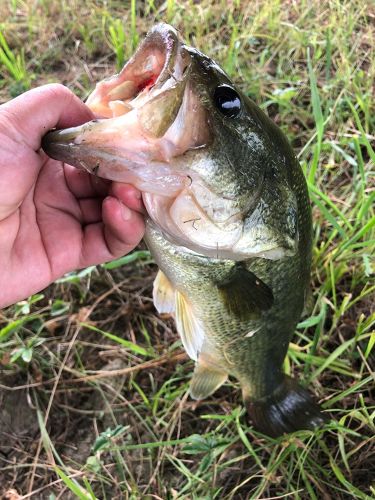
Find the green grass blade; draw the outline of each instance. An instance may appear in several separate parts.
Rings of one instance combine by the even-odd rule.
[[[88,329],[99,333],[105,337],[117,343],[130,350],[136,354],[147,357],[151,355],[147,350],[137,345],[132,342],[117,336],[117,335],[104,331],[89,324],[85,323],[81,323],[81,325]]]
[[[112,270],[137,261],[142,260],[151,259],[151,255],[149,251],[139,250],[141,251],[136,251],[115,260],[101,265],[104,269]]]
[[[314,149],[314,154],[313,159],[310,166],[310,171],[308,177],[309,182],[313,184],[315,177],[316,173],[320,155],[324,131],[324,119],[322,111],[320,98],[318,90],[316,77],[312,65],[310,51],[310,47],[307,47],[307,63],[309,76],[312,108],[314,117],[317,135],[317,141],[316,145]]]
[[[349,99],[345,99],[348,104],[352,112],[357,126],[361,134],[361,138],[363,141],[365,145],[372,162],[375,164],[375,153],[374,149],[369,141],[369,140],[365,131],[363,128],[360,118],[357,111]]]
[[[78,499],[83,500],[93,500],[97,497],[94,497],[90,494],[86,494],[83,490],[77,483],[72,481],[58,466],[55,466],[54,469],[55,471],[72,493],[75,494]]]

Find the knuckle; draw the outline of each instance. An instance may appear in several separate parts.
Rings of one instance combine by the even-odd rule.
[[[50,93],[52,99],[62,99],[67,106],[74,98],[74,94],[65,86],[59,83],[52,83],[44,86],[40,87],[41,91],[46,91]]]

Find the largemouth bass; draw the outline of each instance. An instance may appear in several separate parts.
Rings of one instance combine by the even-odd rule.
[[[49,132],[42,143],[49,156],[108,179],[131,183],[141,190],[148,215],[145,240],[160,269],[154,284],[154,302],[158,312],[174,314],[177,329],[188,354],[196,363],[189,394],[196,399],[207,398],[232,375],[240,381],[245,404],[256,428],[265,433],[274,436],[300,429],[314,429],[324,423],[325,417],[306,391],[293,379],[283,374],[283,363],[291,336],[301,315],[310,274],[311,246],[311,216],[306,183],[300,167],[285,136],[255,104],[243,94],[215,62],[197,50],[185,44],[171,26],[159,24],[150,31],[134,55],[118,75],[99,83],[86,102],[99,119],[74,128]]]

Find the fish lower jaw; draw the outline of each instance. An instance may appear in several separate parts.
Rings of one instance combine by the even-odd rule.
[[[279,260],[289,256],[286,250],[278,246],[258,246],[255,241],[252,245],[244,246],[240,244],[243,234],[243,222],[239,221],[232,223],[231,227],[224,229],[211,221],[207,217],[203,217],[199,214],[187,214],[182,211],[179,213],[173,206],[176,202],[175,198],[155,195],[148,193],[144,193],[143,198],[148,214],[147,225],[155,231],[172,246],[177,253],[211,261],[242,261],[255,258],[271,260]],[[159,203],[154,203],[157,198]]]
[[[183,253],[191,253],[205,257],[221,259],[232,258],[231,249],[241,236],[243,228],[243,221],[239,218],[232,220],[233,210],[228,212],[227,219],[216,221],[212,219],[195,197],[191,190],[192,186],[187,186],[175,196],[165,196],[152,193],[143,193],[143,200],[148,214],[153,225],[158,228],[172,245],[180,247]]]
[[[208,248],[201,245],[192,243],[183,235],[176,233],[176,231],[171,231],[170,227],[165,228],[164,226],[156,222],[149,216],[146,220],[146,229],[145,240],[152,253],[153,243],[152,243],[155,238],[163,240],[163,244],[168,246],[173,252],[188,259],[199,260],[207,265],[213,265],[216,263],[240,261],[246,260],[247,258],[258,257],[255,255],[251,255],[235,254],[231,248],[225,249],[221,247],[215,248]]]

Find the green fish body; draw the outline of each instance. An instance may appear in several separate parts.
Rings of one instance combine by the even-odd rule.
[[[145,239],[160,270],[154,284],[154,303],[159,312],[173,314],[185,349],[196,364],[190,387],[192,398],[201,399],[208,397],[232,375],[240,382],[245,403],[256,428],[273,436],[299,429],[314,429],[324,423],[324,416],[305,390],[283,372],[283,364],[290,340],[301,314],[309,281],[311,254],[311,215],[306,184],[301,168],[283,134],[257,106],[239,90],[216,63],[197,50],[185,45],[173,28],[163,24],[155,27],[119,75],[99,84],[87,102],[100,119],[69,130],[53,132],[46,136],[43,147],[49,155],[106,178],[134,183],[141,191],[148,214]]]
[[[309,283],[311,255],[311,216],[306,184],[302,171],[289,145],[267,117],[263,115],[263,127],[278,138],[280,160],[290,171],[290,189],[296,196],[297,208],[293,222],[298,235],[298,249],[294,255],[275,260],[256,257],[239,261],[202,256],[170,242],[152,220],[148,220],[145,239],[159,268],[167,278],[169,283],[163,282],[160,290],[156,279],[154,291],[154,301],[160,313],[176,313],[176,293],[185,297],[188,304],[182,314],[194,315],[195,319],[185,329],[181,320],[177,318],[178,329],[186,349],[192,358],[196,360],[196,368],[191,382],[190,393],[196,399],[203,399],[211,394],[231,375],[239,380],[247,407],[258,429],[273,436],[303,428],[312,429],[323,424],[324,418],[319,409],[304,389],[283,373],[283,364],[291,337],[302,312]],[[277,211],[279,204],[270,191],[270,199],[265,196],[263,210]],[[269,294],[263,292],[265,287],[272,292],[271,305]],[[162,299],[166,294],[170,298],[166,301]],[[229,306],[234,299],[236,306]],[[257,287],[257,280],[263,285]],[[280,411],[283,405],[286,411]]]

